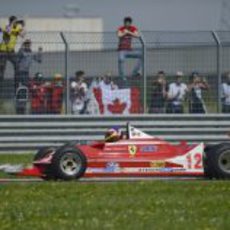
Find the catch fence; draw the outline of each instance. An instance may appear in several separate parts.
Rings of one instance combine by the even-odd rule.
[[[203,92],[202,102],[206,113],[222,112],[223,103],[222,92],[222,83],[226,81],[230,67],[230,31],[201,31],[197,32],[187,31],[142,31],[140,38],[133,39],[133,50],[138,51],[140,55],[141,66],[139,74],[132,76],[133,67],[139,59],[133,58],[126,58],[124,64],[124,77],[120,76],[118,65],[118,39],[115,32],[92,33],[84,32],[80,33],[68,32],[27,32],[26,37],[32,41],[32,50],[35,55],[42,46],[41,61],[33,60],[29,70],[30,80],[26,86],[28,90],[27,97],[23,90],[17,95],[18,91],[15,87],[15,80],[19,78],[14,66],[18,59],[18,53],[23,41],[19,40],[14,55],[14,62],[6,58],[6,69],[4,73],[4,78],[1,82],[1,97],[0,114],[7,114],[23,113],[17,110],[18,102],[26,106],[24,113],[29,114],[33,113],[37,114],[56,113],[69,114],[73,113],[88,114],[104,114],[108,115],[119,114],[165,113],[169,112],[168,107],[171,102],[166,95],[163,99],[157,95],[161,90],[155,90],[158,85],[157,80],[159,71],[163,71],[165,75],[165,90],[167,94],[171,83],[176,81],[176,74],[182,74],[181,81],[187,85],[189,89],[181,99],[181,104],[184,113],[190,113],[192,86],[191,74],[197,71],[201,82],[205,80],[208,87]],[[80,70],[85,72],[84,80],[87,86],[83,109],[79,102],[75,102],[76,92],[71,88],[75,79],[75,73]],[[112,81],[114,88],[111,92],[101,90],[94,90],[93,87],[103,85],[104,89],[111,86]],[[37,80],[39,85],[44,85],[44,94],[39,94],[36,89]],[[43,109],[36,111],[36,101],[43,100]],[[39,80],[34,77],[38,72],[43,74],[43,79]],[[55,98],[51,98],[56,86],[59,87],[59,95],[56,91]],[[160,106],[152,102],[157,99],[161,100]],[[62,80],[56,75],[62,75]],[[101,84],[102,78],[106,83]],[[162,107],[157,110],[153,107]],[[51,108],[53,103],[55,108]],[[92,103],[92,94],[94,103]]]

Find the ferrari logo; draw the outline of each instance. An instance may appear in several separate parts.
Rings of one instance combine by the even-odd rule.
[[[128,145],[128,149],[129,153],[131,156],[135,156],[137,151],[137,147],[134,145],[130,145],[129,147]]]

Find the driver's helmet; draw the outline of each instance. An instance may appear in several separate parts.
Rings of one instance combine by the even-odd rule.
[[[115,142],[121,139],[122,139],[122,132],[119,128],[115,127],[108,129],[105,134],[105,142]]]

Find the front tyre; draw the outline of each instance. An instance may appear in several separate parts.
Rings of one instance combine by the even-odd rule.
[[[206,156],[204,161],[204,165],[205,173],[209,178],[224,179],[230,179],[230,144],[226,143],[222,143],[224,144],[217,145],[210,148],[205,152]]]
[[[37,161],[42,159],[46,157],[50,154],[52,154],[55,150],[54,148],[50,147],[44,147],[40,148],[34,156],[33,161]]]
[[[79,149],[70,147],[65,147],[67,148],[61,149],[54,154],[52,161],[52,171],[56,178],[64,180],[70,180],[77,179],[83,176],[85,172],[87,165],[87,161],[85,156]]]

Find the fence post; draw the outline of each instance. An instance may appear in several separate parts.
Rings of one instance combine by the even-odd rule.
[[[65,80],[66,84],[65,88],[66,86],[65,95],[65,114],[68,114],[69,112],[70,104],[69,106],[70,101],[69,103],[70,96],[69,87],[69,70],[68,66],[69,60],[69,45],[63,32],[60,32],[60,35],[63,42],[65,46]]]
[[[221,90],[222,78],[221,80],[222,76],[222,45],[219,37],[216,31],[212,31],[212,35],[216,43],[217,47],[217,53],[216,51],[217,59],[217,68],[218,84],[218,88],[217,86],[218,92],[217,90],[218,103],[217,110],[219,114],[221,111]]]
[[[141,34],[140,39],[140,40],[142,47],[142,67],[143,83],[143,93],[144,109],[144,113],[147,113],[147,84],[146,67],[146,43],[144,39],[143,34]]]

